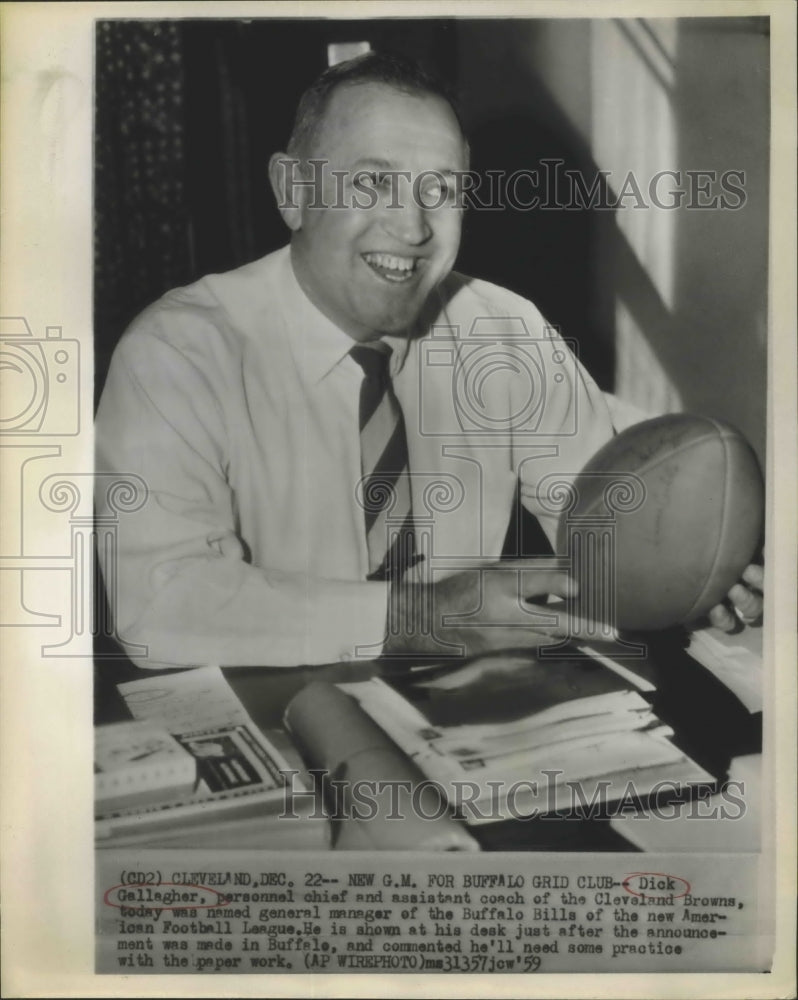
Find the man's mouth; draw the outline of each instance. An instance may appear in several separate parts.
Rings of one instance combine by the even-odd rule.
[[[417,258],[401,256],[378,252],[369,252],[361,255],[366,264],[378,275],[382,278],[397,283],[409,281],[417,270]]]

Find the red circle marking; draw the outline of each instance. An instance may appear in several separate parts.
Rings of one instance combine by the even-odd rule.
[[[122,883],[111,887],[104,893],[103,900],[106,905],[117,908],[127,906],[132,908],[138,906],[152,910],[160,910],[213,908],[224,905],[227,901],[222,893],[212,888],[200,885],[164,882],[151,885]],[[185,902],[168,905],[146,902],[112,902],[109,898],[117,889],[137,889],[142,890],[158,888],[162,886],[174,886],[181,889],[197,889],[206,893],[213,893],[218,899],[209,903],[189,903]]]
[[[623,889],[631,894],[645,898],[657,898],[664,896],[673,895],[674,899],[680,898],[688,894],[691,889],[691,884],[684,878],[666,873],[654,872],[635,872],[627,875],[622,884]],[[650,876],[673,879],[684,884],[686,888],[682,893],[653,892],[639,891],[630,887],[629,881],[642,876]]]

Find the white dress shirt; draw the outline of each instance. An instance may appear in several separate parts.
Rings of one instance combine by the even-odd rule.
[[[118,514],[116,551],[101,557],[118,633],[139,666],[219,664],[288,666],[378,656],[385,636],[387,583],[367,582],[368,562],[364,517],[355,495],[361,471],[358,407],[362,370],[348,354],[354,342],[313,306],[294,278],[288,247],[248,265],[170,292],[138,316],[117,346],[96,417],[97,471],[140,476],[149,494],[140,510]],[[440,313],[423,336],[412,339],[389,338],[393,384],[405,418],[416,531],[426,558],[413,572],[426,582],[501,553],[517,481],[523,501],[554,540],[557,516],[540,503],[539,486],[544,477],[572,478],[613,431],[602,393],[531,303],[497,286],[452,273],[438,290]],[[109,515],[106,488],[98,494],[98,516]]]

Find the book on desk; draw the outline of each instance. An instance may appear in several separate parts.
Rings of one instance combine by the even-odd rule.
[[[95,732],[96,753],[108,757],[107,746],[119,744],[124,732],[134,748],[123,756],[138,758],[126,767],[136,766],[134,796],[119,796],[119,779],[113,799],[107,794],[95,797],[95,838],[100,847],[144,846],[151,847],[270,848],[323,849],[330,842],[327,819],[314,800],[305,768],[291,740],[279,729],[263,732],[255,725],[216,667],[122,684],[119,689],[137,721],[98,726]],[[191,767],[165,797],[164,765],[148,753],[157,741]],[[145,732],[151,740],[143,758],[139,749]]]

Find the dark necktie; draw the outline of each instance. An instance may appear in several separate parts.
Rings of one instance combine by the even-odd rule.
[[[361,387],[359,416],[362,468],[362,478],[357,494],[364,511],[369,560],[369,580],[397,580],[416,562],[405,425],[401,409],[392,389],[389,371],[390,347],[382,341],[371,344],[358,344],[349,353],[365,372]]]

